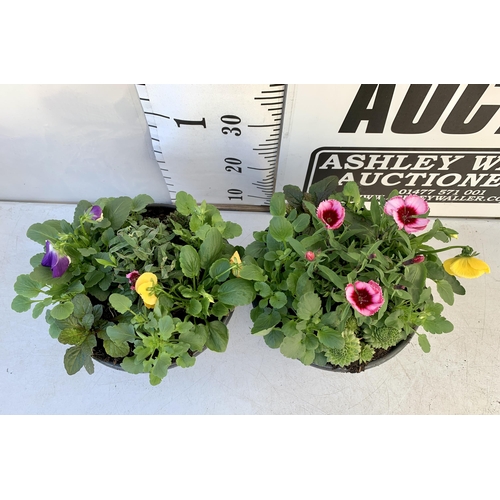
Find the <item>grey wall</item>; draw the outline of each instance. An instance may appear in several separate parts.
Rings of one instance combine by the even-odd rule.
[[[150,195],[158,202],[170,202],[170,196],[155,159],[148,128],[136,90],[135,85],[108,84],[104,85],[10,85],[0,85],[0,200],[10,201],[77,202],[82,199],[92,201],[103,196],[137,195],[144,192]]]

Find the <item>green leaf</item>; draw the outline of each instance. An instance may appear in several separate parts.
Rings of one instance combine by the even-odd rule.
[[[321,300],[319,296],[314,292],[308,292],[300,297],[299,302],[297,308],[297,316],[301,319],[308,320],[321,309]]]
[[[176,363],[179,367],[186,368],[193,366],[195,364],[196,358],[189,355],[189,353],[185,352],[184,352],[176,359]]]
[[[344,347],[345,343],[342,333],[338,331],[328,327],[324,327],[318,331],[318,337],[319,341],[325,345],[330,348],[341,349]]]
[[[340,289],[344,289],[347,283],[346,279],[339,276],[332,270],[329,268],[325,266],[320,264],[319,266],[318,264],[318,271],[338,288]]]
[[[94,248],[90,247],[88,248],[82,247],[84,248],[79,248],[77,249],[82,256],[86,257],[96,254],[97,252]]]
[[[302,204],[303,194],[302,190],[296,186],[292,185],[285,185],[283,188],[283,193],[284,191],[286,201],[294,208],[300,208]]]
[[[41,291],[41,287],[40,283],[36,282],[27,274],[19,275],[14,285],[14,289],[18,295],[23,296],[27,298],[33,298],[37,296]]]
[[[285,242],[289,238],[293,236],[293,226],[285,217],[281,216],[276,216],[271,219],[269,227],[269,232],[272,237],[277,241],[281,242]]]
[[[305,213],[301,213],[292,223],[293,228],[296,233],[300,233],[306,229],[309,226],[311,219],[310,215]]]
[[[11,308],[15,311],[21,313],[19,312],[24,312],[28,311],[31,307],[32,301],[28,298],[23,296],[17,295],[13,300],[11,304]]]
[[[101,281],[104,277],[105,273],[99,270],[95,270],[90,272],[85,275],[86,285],[84,285],[88,288],[89,288],[95,285]]]
[[[30,310],[31,308],[32,301],[26,297],[24,297],[21,295],[16,295],[12,301],[11,305],[9,306],[11,307],[13,311],[20,312],[25,312]]]
[[[426,335],[424,334],[418,334],[418,342],[420,346],[425,353],[429,353],[431,348],[430,344]]]
[[[187,331],[180,334],[179,340],[183,342],[188,343],[193,351],[201,351],[205,345],[209,336],[209,332],[208,328],[204,325],[197,325],[192,329]]]
[[[189,302],[186,312],[191,315],[196,317],[200,314],[202,310],[202,306],[200,301],[199,301],[194,298],[192,298]]]
[[[217,228],[213,227],[208,230],[204,240],[200,247],[199,254],[201,266],[203,269],[207,269],[220,255],[222,251],[224,246],[224,242],[222,236],[220,232]]]
[[[83,343],[89,334],[85,329],[81,328],[64,328],[60,333],[58,337],[59,342],[63,344],[75,345],[79,345]]]
[[[223,352],[226,350],[228,342],[228,330],[226,325],[220,321],[213,321],[208,324],[209,335],[206,344],[209,349],[213,351],[219,352]]]
[[[256,293],[252,282],[240,278],[236,278],[224,282],[219,289],[218,294],[218,299],[226,305],[233,306],[241,306],[249,304],[255,299]]]
[[[439,280],[436,282],[437,286],[437,290],[442,299],[449,305],[453,305],[454,301],[454,293],[451,284],[447,281],[443,279],[444,280]]]
[[[197,207],[196,201],[193,196],[183,191],[179,191],[176,195],[175,202],[176,207],[178,212],[182,214],[187,216],[195,212]]]
[[[325,200],[329,198],[332,194],[336,192],[338,184],[338,178],[335,176],[330,176],[310,186],[309,191],[315,201],[316,205]]]
[[[103,213],[104,217],[108,219],[111,223],[111,227],[115,230],[121,228],[127,219],[130,214],[132,207],[132,199],[128,197],[124,196],[122,197],[114,198],[109,201],[103,209]]]
[[[293,249],[300,257],[305,258],[306,251],[307,251],[305,247],[303,246],[301,242],[291,237],[287,241]],[[301,214],[304,215],[308,215],[306,214]]]
[[[426,276],[427,276],[426,268],[422,262],[418,264],[413,264],[405,268],[404,279],[408,291],[412,297],[412,301],[415,303],[419,303],[419,299],[425,285]]]
[[[266,298],[270,297],[272,293],[271,287],[266,283],[264,282],[257,282],[253,285],[255,289],[261,297]]]
[[[42,223],[36,223],[30,226],[27,231],[26,236],[30,239],[45,246],[47,240],[54,242],[58,239],[60,230],[60,221],[49,220]]]
[[[116,325],[106,327],[106,332],[111,341],[118,343],[123,342],[132,342],[136,339],[134,327],[128,323],[119,323]]]
[[[458,295],[465,295],[466,292],[464,287],[463,287],[455,276],[449,275],[449,274],[445,272],[443,277],[451,286],[454,293]]]
[[[217,260],[210,266],[209,273],[212,278],[216,279],[220,282],[225,281],[229,277],[231,264],[227,258],[222,258]]]
[[[285,194],[282,192],[275,192],[272,196],[270,202],[270,214],[274,216],[285,216],[286,212]]]
[[[106,353],[110,356],[116,358],[124,357],[128,355],[130,351],[130,345],[126,342],[116,342],[107,339],[103,341],[103,342]]]
[[[140,194],[135,197],[132,201],[131,211],[135,212],[139,211],[143,209],[148,205],[154,203],[154,199],[150,196],[145,194]]]
[[[200,257],[198,253],[195,248],[189,245],[184,245],[181,249],[179,260],[183,274],[187,277],[195,277],[199,274],[201,266],[201,262]]]
[[[167,375],[168,369],[172,363],[171,357],[165,352],[161,352],[155,361],[154,366],[150,373],[150,382],[152,385],[156,385],[161,382],[162,379]]]
[[[69,317],[72,313],[74,309],[74,304],[68,301],[68,302],[61,303],[55,306],[50,312],[51,316],[55,319],[59,320],[63,320]]]
[[[343,192],[344,196],[350,197],[354,199],[352,201],[356,204],[358,204],[360,200],[360,194],[358,186],[354,181],[349,181],[344,185]]]
[[[299,334],[289,337],[284,337],[284,338],[280,346],[280,352],[286,357],[294,359],[298,359],[302,357],[306,353],[306,348],[303,342],[304,334]]]
[[[222,237],[227,240],[240,236],[242,233],[242,227],[238,224],[230,221],[226,221],[224,229],[222,233]]]
[[[81,319],[86,315],[92,313],[93,308],[92,304],[90,300],[85,294],[80,294],[75,296],[72,300],[74,307],[73,313],[76,318]]]
[[[276,309],[280,309],[281,308],[287,304],[287,297],[284,292],[278,291],[274,293],[274,295],[270,298],[269,302],[272,307]]]
[[[45,307],[49,306],[52,303],[52,299],[53,298],[49,297],[38,303],[33,307],[32,317],[35,319],[41,315],[45,308]]]
[[[114,293],[109,296],[109,301],[111,305],[115,310],[121,314],[126,313],[130,309],[132,305],[132,301],[127,297],[118,293]]]
[[[262,270],[258,265],[254,264],[244,264],[240,271],[240,277],[243,279],[255,281],[260,282],[265,282],[266,278]]]
[[[96,338],[90,334],[82,344],[69,348],[64,355],[64,365],[67,372],[70,376],[76,373],[85,365],[88,366],[91,362],[91,355],[92,349],[96,344]]]
[[[284,338],[284,337],[283,333],[279,330],[277,329],[273,329],[273,330],[263,337],[266,344],[270,347],[274,349],[278,348],[281,344]]]
[[[377,226],[380,226],[381,220],[381,214],[379,202],[375,196],[372,196],[370,203],[370,211],[373,223]]]
[[[252,334],[260,335],[264,335],[270,332],[281,320],[281,316],[279,312],[273,309],[270,313],[262,313],[255,319],[254,324],[251,330]]]

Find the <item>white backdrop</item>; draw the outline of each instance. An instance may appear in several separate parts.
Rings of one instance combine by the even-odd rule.
[[[134,85],[0,85],[0,200],[11,201],[76,202],[82,199],[92,201],[102,196],[136,195],[142,193],[150,194],[157,202],[170,202],[170,196],[153,154],[148,127]]]

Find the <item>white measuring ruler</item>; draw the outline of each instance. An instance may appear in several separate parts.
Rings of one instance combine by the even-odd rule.
[[[219,207],[237,210],[267,210],[275,185],[280,147],[287,86],[283,84],[161,85],[136,85],[150,132],[155,156],[173,202],[178,191],[186,191],[199,200],[203,199]]]

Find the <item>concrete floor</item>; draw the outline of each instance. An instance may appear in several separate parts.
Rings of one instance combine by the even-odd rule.
[[[30,313],[14,313],[9,306],[14,296],[13,285],[17,276],[30,271],[29,260],[41,247],[25,237],[26,230],[33,223],[52,218],[72,220],[74,205],[0,202],[0,267],[3,284],[0,290],[0,304],[4,321],[0,329],[0,414],[82,415],[97,414],[141,415],[154,414],[271,415],[275,414],[386,415],[471,415],[500,414],[500,330],[495,319],[500,301],[499,268],[496,249],[500,227],[500,220],[447,218],[444,224],[459,231],[460,243],[472,245],[490,265],[492,273],[475,280],[461,280],[468,294],[456,298],[455,307],[446,306],[445,315],[455,326],[455,331],[439,336],[430,334],[431,353],[423,353],[415,338],[403,352],[385,364],[360,374],[332,373],[306,366],[267,347],[262,338],[250,335],[249,306],[237,308],[230,323],[230,339],[227,351],[222,354],[206,351],[191,369],[173,369],[159,386],[151,388],[146,375],[131,375],[107,368],[97,363],[93,376],[82,370],[74,376],[67,376],[63,366],[63,355],[66,348],[50,337],[43,316],[34,321]],[[240,223],[244,234],[233,242],[244,246],[251,241],[253,231],[265,228],[270,216],[265,213],[224,212],[225,218]]]

